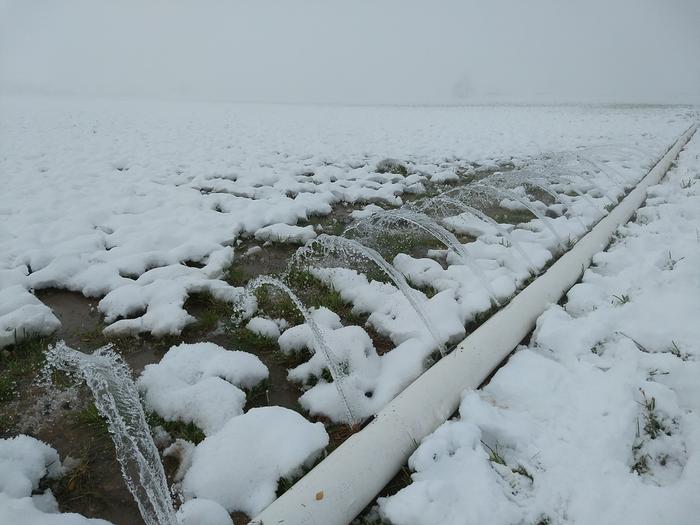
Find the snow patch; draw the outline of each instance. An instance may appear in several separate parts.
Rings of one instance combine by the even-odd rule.
[[[216,501],[230,512],[241,511],[253,517],[274,500],[279,479],[297,475],[303,466],[313,460],[328,445],[329,439],[322,423],[309,423],[299,413],[280,407],[263,407],[249,410],[246,414],[233,418],[217,433],[208,437],[197,446],[192,456],[192,465],[185,475],[182,486],[186,497],[206,498]]]
[[[268,370],[256,356],[244,352],[227,350],[213,343],[182,344],[172,347],[157,364],[147,365],[137,382],[137,386],[143,394],[146,407],[169,421],[181,421],[197,425],[207,436],[220,429],[230,419],[241,414],[247,398],[241,389],[249,389],[268,377]]]
[[[292,243],[303,244],[317,236],[313,226],[309,225],[302,227],[294,225],[280,224],[274,224],[260,229],[255,232],[255,239],[261,241],[266,241],[286,243]]]
[[[97,519],[89,519],[77,514],[71,513],[59,514],[58,505],[50,489],[37,494],[41,478],[60,478],[65,472],[58,454],[52,447],[34,438],[24,435],[20,435],[10,439],[0,439],[0,523],[7,524],[42,525],[111,525],[108,521]]]

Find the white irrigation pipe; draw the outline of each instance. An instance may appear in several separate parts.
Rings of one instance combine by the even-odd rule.
[[[606,247],[618,226],[627,222],[645,199],[647,188],[659,182],[698,126],[693,124],[675,143],[634,189],[605,217],[542,275],[521,292],[505,307],[499,311],[461,342],[453,352],[442,359],[417,379],[383,409],[367,427],[349,438],[311,471],[251,522],[258,525],[346,525],[367,506],[405,463],[420,441],[455,413],[463,390],[477,388],[534,327],[536,320],[547,306],[555,302],[578,281],[583,271],[590,263],[592,256]]]

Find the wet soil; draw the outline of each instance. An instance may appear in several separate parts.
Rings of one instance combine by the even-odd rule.
[[[89,517],[99,517],[120,525],[143,524],[136,505],[123,480],[112,442],[105,428],[95,421],[85,422],[83,414],[92,406],[91,394],[83,387],[58,388],[49,390],[34,383],[39,371],[35,370],[22,381],[15,399],[0,405],[1,416],[0,437],[27,434],[50,444],[59,452],[61,459],[74,458],[79,461],[78,467],[59,482],[50,484],[63,512],[77,512]],[[174,343],[210,341],[230,349],[239,349],[254,353],[266,364],[270,373],[269,379],[264,386],[248,393],[246,409],[262,406],[281,406],[299,411],[298,399],[301,394],[300,387],[287,380],[287,367],[295,364],[292,359],[282,359],[275,342],[258,338],[251,342],[241,340],[237,334],[214,329],[207,331],[195,327],[184,332],[181,337],[158,339],[147,337],[133,337],[109,341],[101,334],[102,323],[95,307],[97,302],[70,291],[51,289],[38,292],[37,296],[48,304],[63,324],[54,337],[81,351],[89,352],[111,341],[137,377],[146,365],[158,362]],[[211,307],[210,299],[197,296],[190,299],[186,305],[189,312],[197,318]],[[171,478],[177,467],[173,462],[165,461],[166,470]]]
[[[78,348],[88,344],[99,336],[104,325],[97,309],[98,299],[86,298],[82,294],[58,289],[35,290],[36,297],[45,304],[50,307],[62,324],[56,334],[57,339],[64,339],[68,345]]]
[[[137,507],[123,480],[115,455],[115,449],[103,423],[88,419],[86,415],[92,403],[92,398],[85,388],[71,387],[44,388],[34,383],[39,371],[37,367],[20,385],[15,398],[0,405],[3,423],[0,427],[0,437],[9,437],[20,434],[30,435],[55,447],[64,462],[75,463],[75,467],[61,479],[48,481],[45,487],[51,488],[63,512],[78,512],[87,516],[106,519],[118,525],[127,525],[143,523]]]
[[[82,393],[73,405],[59,408],[64,413],[55,423],[42,428],[35,436],[56,448],[63,460],[69,457],[80,461],[79,465],[63,479],[50,485],[59,502],[61,512],[77,512],[89,517],[97,517],[108,520],[116,525],[128,525],[144,523],[133,498],[126,487],[116,458],[114,446],[108,434],[97,432],[77,420],[75,411],[81,403],[90,403],[87,393]]]

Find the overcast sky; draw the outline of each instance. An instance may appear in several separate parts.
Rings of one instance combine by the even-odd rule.
[[[8,91],[283,102],[362,103],[593,102],[700,102],[700,0],[236,0],[0,0],[0,90]]]

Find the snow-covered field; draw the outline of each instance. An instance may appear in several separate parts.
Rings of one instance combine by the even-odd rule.
[[[280,479],[293,479],[322,455],[332,438],[330,423],[358,422],[377,412],[486,313],[504,302],[599,220],[690,124],[696,114],[680,107],[347,107],[86,101],[9,98],[0,100],[0,347],[26,335],[49,334],[60,326],[57,317],[33,293],[42,289],[65,289],[96,299],[107,337],[129,334],[178,335],[196,319],[184,304],[196,292],[233,304],[249,296],[225,279],[231,267],[263,256],[270,243],[335,243],[307,221],[351,206],[357,227],[346,236],[382,252],[386,232],[411,237],[418,233],[372,211],[398,206],[407,213],[425,212],[447,228],[457,246],[408,255],[408,249],[387,255],[396,272],[394,284],[377,280],[357,262],[313,265],[307,277],[334,290],[342,303],[311,308],[304,323],[271,316],[259,303],[247,304],[245,328],[290,364],[287,379],[298,386],[297,411],[275,406],[245,409],[249,398],[272,377],[271,368],[256,355],[209,342],[173,345],[159,362],[149,362],[135,382],[146,410],[166,421],[192,425],[204,435],[198,443],[170,435],[160,426],[153,432],[163,455],[178,460],[173,489],[186,502],[178,515],[182,524],[229,524],[228,512],[253,516],[274,500]],[[415,483],[380,506],[395,524],[461,523],[464,515],[483,522],[502,510],[504,523],[590,518],[592,487],[607,483],[603,496],[651,501],[644,492],[664,486],[683,513],[685,492],[693,488],[694,403],[700,402],[690,379],[699,349],[688,312],[697,311],[698,203],[694,182],[699,168],[696,138],[670,182],[659,186],[638,221],[571,293],[565,310],[555,306],[541,318],[531,349],[520,351],[481,394],[465,394],[460,421],[447,423],[416,452],[410,465],[417,471]],[[55,514],[57,503],[41,481],[70,471],[51,447],[25,436],[0,441],[0,522],[86,523],[80,516]],[[464,204],[505,214],[497,222],[464,210]],[[499,188],[497,195],[475,185],[464,191],[468,179],[491,174],[484,184]],[[318,326],[331,354],[319,352]],[[449,191],[442,201],[414,198]],[[236,249],[244,238],[247,255]]]
[[[409,461],[413,483],[395,495],[379,501],[382,513],[395,525],[417,525],[481,523],[508,524],[697,524],[700,511],[700,326],[697,321],[700,310],[700,137],[694,138],[680,155],[680,160],[661,184],[650,189],[646,205],[638,211],[635,221],[619,229],[618,237],[610,249],[597,255],[581,281],[569,291],[564,306],[552,305],[539,319],[529,346],[520,348],[482,391],[465,391],[458,415],[425,439]]]
[[[296,237],[284,224],[295,225],[311,216],[328,214],[337,203],[375,202],[399,206],[405,193],[421,193],[424,181],[456,180],[456,169],[472,163],[487,165],[588,146],[618,144],[643,148],[651,159],[688,125],[689,114],[684,108],[504,107],[384,107],[265,106],[122,101],[95,102],[14,97],[0,100],[0,299],[0,346],[13,342],[16,334],[52,331],[58,320],[28,291],[45,288],[63,288],[101,299],[98,306],[112,334],[147,332],[155,335],[176,334],[194,320],[182,307],[187,295],[201,290],[230,301],[237,293],[220,278],[224,269],[235,260],[234,245],[243,232],[264,239]],[[408,176],[375,172],[378,162],[393,157],[408,165]],[[271,232],[262,228],[278,224]]]

